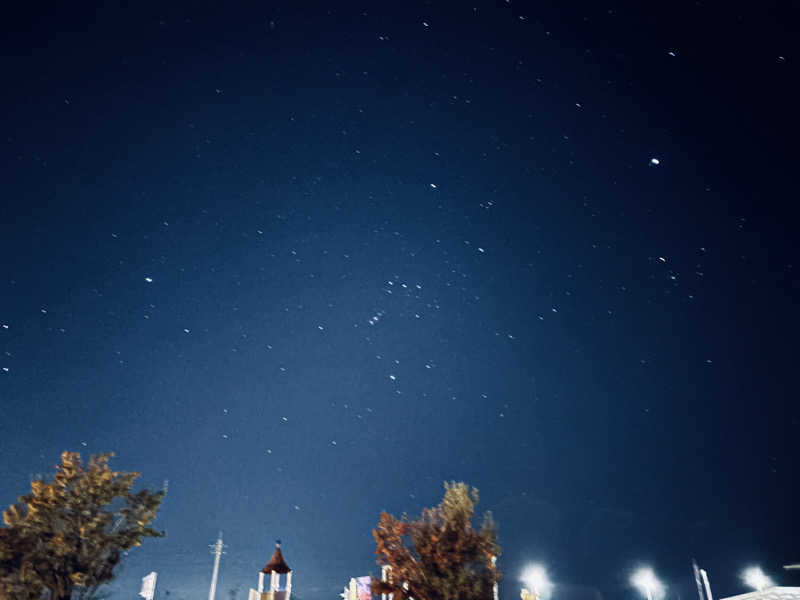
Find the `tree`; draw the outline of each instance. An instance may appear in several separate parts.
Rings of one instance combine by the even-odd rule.
[[[68,600],[74,589],[92,595],[100,585],[110,582],[124,551],[139,545],[144,537],[159,537],[163,534],[150,527],[165,492],[131,491],[139,473],[111,471],[108,463],[113,454],[108,453],[90,457],[87,467],[83,465],[79,453],[64,452],[52,481],[36,480],[31,482],[31,493],[22,496],[2,514],[6,527],[0,528],[0,599],[38,600],[48,590],[51,600]]]
[[[497,540],[497,528],[490,513],[486,513],[480,530],[475,530],[471,523],[479,497],[478,490],[463,483],[445,482],[445,493],[442,501],[437,507],[424,509],[419,519],[411,520],[404,514],[400,520],[383,511],[373,535],[377,545],[378,565],[389,565],[389,582],[372,579],[371,589],[374,594],[392,594],[395,600],[492,600],[493,588],[502,576],[495,566],[495,558],[501,553]]]

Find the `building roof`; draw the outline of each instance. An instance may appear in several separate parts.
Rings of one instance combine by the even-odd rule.
[[[276,572],[280,574],[285,574],[291,571],[290,567],[286,563],[280,549],[280,543],[276,543],[276,549],[268,563],[260,572],[267,573]]]
[[[729,597],[721,600],[800,600],[800,587],[787,587],[775,586],[761,590]]]

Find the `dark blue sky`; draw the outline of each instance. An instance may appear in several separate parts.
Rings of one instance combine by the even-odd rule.
[[[626,576],[639,561],[649,562],[667,582],[671,598],[692,597],[691,556],[708,569],[716,595],[739,593],[738,569],[754,561],[788,584],[778,565],[799,559],[797,502],[789,493],[798,458],[795,350],[798,337],[797,197],[797,10],[789,3],[761,2],[744,11],[723,3],[514,3],[480,1],[469,3],[322,4],[304,3],[215,4],[39,8],[3,19],[0,213],[0,500],[5,506],[26,490],[31,473],[51,473],[61,451],[116,452],[116,467],[141,471],[145,486],[171,482],[158,524],[168,534],[130,553],[114,586],[130,598],[148,571],[159,571],[159,592],[178,598],[206,594],[211,568],[210,545],[221,528],[227,545],[217,597],[240,585],[242,598],[280,536],[301,600],[333,599],[350,577],[376,572],[371,531],[381,510],[413,513],[440,500],[443,480],[464,480],[481,489],[481,505],[499,520],[504,599],[517,598],[519,572],[529,559],[547,563],[562,598],[633,598]]]

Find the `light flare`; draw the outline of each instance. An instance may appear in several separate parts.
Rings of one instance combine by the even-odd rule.
[[[632,575],[630,579],[631,584],[638,589],[647,600],[661,600],[665,595],[665,587],[661,581],[657,578],[653,570],[648,567],[642,567],[635,571]]]
[[[549,598],[552,592],[553,584],[550,580],[544,566],[539,564],[532,564],[525,568],[520,579],[525,583],[536,598],[546,599]]]
[[[748,586],[759,591],[775,585],[771,578],[764,573],[760,567],[756,566],[745,568],[741,576],[742,581]]]

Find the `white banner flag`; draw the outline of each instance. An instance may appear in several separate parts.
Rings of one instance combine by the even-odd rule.
[[[157,574],[156,572],[152,572],[146,576],[142,580],[142,585],[141,590],[138,595],[142,596],[145,600],[153,600],[154,596]]]

